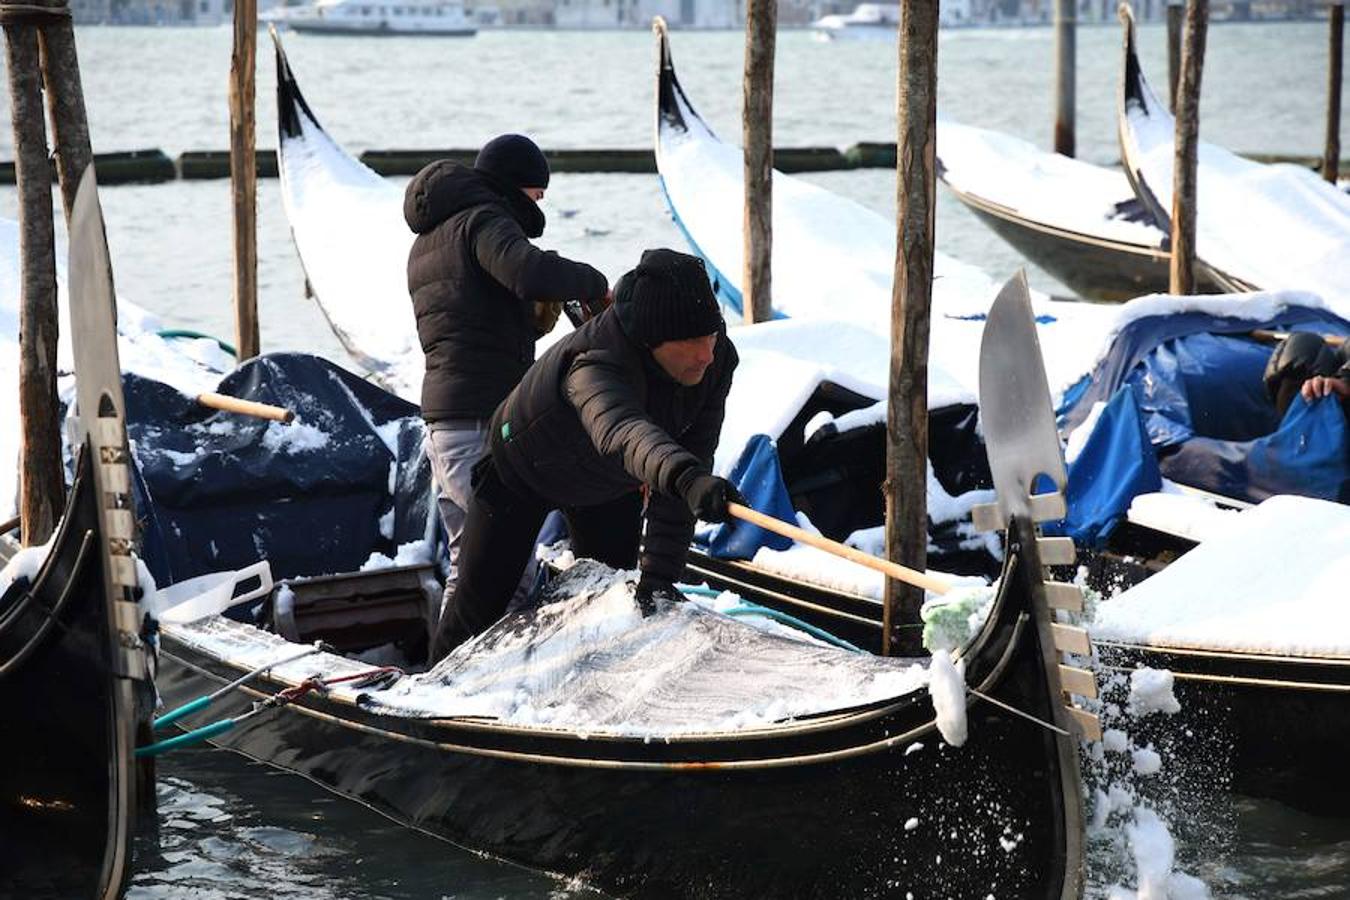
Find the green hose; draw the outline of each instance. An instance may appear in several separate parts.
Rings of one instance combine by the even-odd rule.
[[[158,336],[167,339],[185,338],[190,339],[207,339],[215,341],[222,350],[237,358],[238,352],[233,346],[214,336],[190,329],[162,329],[157,332]]]

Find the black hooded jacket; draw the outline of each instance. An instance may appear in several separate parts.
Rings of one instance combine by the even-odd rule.
[[[597,505],[647,485],[649,492],[640,560],[641,572],[675,582],[682,572],[695,521],[680,493],[686,479],[696,472],[710,470],[724,418],[726,398],[739,357],[724,332],[718,338],[713,361],[698,385],[688,387],[678,384],[661,369],[647,349],[627,338],[612,307],[549,349],[531,369],[498,410],[491,423],[491,454],[502,480],[517,493],[528,491],[560,507]]]
[[[600,300],[608,289],[606,278],[592,267],[537,249],[527,239],[542,234],[545,219],[535,203],[522,193],[473,169],[443,160],[425,167],[407,186],[403,215],[417,236],[408,259],[408,281],[420,341],[427,360],[422,392],[422,413],[428,421],[456,418],[487,419],[533,362],[535,339],[530,303],[570,300]]]

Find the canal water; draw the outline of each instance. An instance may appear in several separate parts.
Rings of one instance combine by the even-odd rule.
[[[525,131],[547,147],[650,147],[655,44],[648,33],[496,32],[472,40],[286,37],[291,63],[311,105],[330,133],[354,153],[369,148],[472,147],[503,131]],[[568,898],[594,895],[589,889],[481,857],[400,827],[307,781],[205,748],[168,757],[160,764],[160,842],[131,887],[136,898]],[[228,148],[227,82],[231,35],[229,29],[86,29],[77,35],[94,147],[99,152],[157,147],[169,152]],[[1222,790],[1223,779],[1181,777],[1172,784],[1178,867],[1204,881],[1215,898],[1350,898],[1350,818],[1317,817]],[[230,196],[226,181],[105,188],[102,193],[118,291],[178,326],[232,338]],[[1323,23],[1214,25],[1208,38],[1201,138],[1238,150],[1317,155],[1323,145],[1327,42]],[[784,32],[778,41],[775,137],[777,145],[836,145],[895,138],[895,47],[885,41],[823,45],[802,32]],[[1048,145],[1052,131],[1052,33],[1043,29],[944,31],[940,49],[939,97],[941,114]],[[542,244],[595,264],[614,279],[648,246],[683,246],[653,175],[555,175],[543,208],[551,221]],[[303,275],[293,250],[275,180],[258,189],[260,310],[264,350],[303,350],[351,363],[303,289]],[[697,108],[723,138],[738,143],[742,37],[736,33],[675,33],[671,42],[680,77]],[[1113,27],[1083,27],[1078,33],[1078,156],[1105,165],[1117,160],[1114,118],[1122,34]],[[940,189],[937,227],[939,248],[1002,278],[1024,262]],[[875,170],[802,176],[888,215],[894,213],[895,173]],[[275,146],[274,68],[265,38],[258,71],[259,143]],[[1094,852],[1094,895],[1124,898],[1112,885],[1130,882],[1113,847],[1099,845]],[[1158,27],[1141,28],[1143,63],[1156,86],[1165,80],[1165,33]],[[1033,285],[1062,295],[1069,291],[1032,266]],[[2,187],[0,215],[16,216],[15,191]],[[0,158],[12,158],[12,131],[0,121]],[[371,304],[405,314],[397,298],[370,297]]]

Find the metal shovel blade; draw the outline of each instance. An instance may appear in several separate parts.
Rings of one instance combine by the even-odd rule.
[[[1006,525],[1015,514],[1032,518],[1030,500],[1033,485],[1038,475],[1048,476],[1054,487],[1043,484],[1040,492],[1063,491],[1067,479],[1024,269],[1018,271],[1003,285],[988,314],[981,342],[979,365],[979,405],[981,422],[1001,519]]]

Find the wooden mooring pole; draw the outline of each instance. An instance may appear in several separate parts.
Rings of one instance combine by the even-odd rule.
[[[1166,11],[1167,34],[1169,106],[1175,115],[1177,107],[1177,87],[1180,68],[1182,33],[1185,15],[1185,0],[1169,0]]]
[[[234,8],[234,38],[229,91],[231,155],[231,181],[233,206],[234,296],[236,319],[236,345],[239,363],[254,357],[260,352],[260,335],[257,310],[256,198],[255,85],[257,13],[255,0],[236,0]]]
[[[52,129],[56,165],[65,219],[69,222],[80,180],[93,157],[72,22],[67,16],[50,22],[41,29],[40,38],[43,74]],[[65,0],[38,0],[40,5],[66,10]]]
[[[928,430],[927,375],[935,229],[936,97],[938,40],[938,4],[928,0],[902,0],[899,48],[897,173],[897,243],[892,302],[886,479],[886,552],[889,560],[920,571],[926,570]],[[921,646],[919,629],[901,627],[918,623],[924,591],[887,577],[883,620],[883,654],[918,652]]]
[[[1076,125],[1075,121],[1076,89],[1076,0],[1056,0],[1055,10],[1056,96],[1056,111],[1054,127],[1054,152],[1073,158],[1076,151]]]
[[[1208,19],[1208,0],[1188,0],[1181,50],[1181,68],[1177,91],[1171,234],[1170,293],[1175,294],[1191,294],[1195,292],[1195,244],[1197,205],[1197,150],[1199,139],[1199,114],[1201,85]]]
[[[45,543],[52,533],[64,507],[64,477],[56,379],[58,326],[51,185],[42,94],[38,26],[29,22],[6,21],[4,27],[8,59],[17,187],[19,198],[21,274],[19,322],[19,404],[20,416],[19,507],[22,544],[29,546]]]
[[[1339,178],[1340,132],[1343,64],[1344,0],[1338,0],[1329,6],[1330,33],[1326,145],[1321,169],[1323,177],[1334,185]]]
[[[743,314],[746,324],[767,321],[771,315],[772,201],[773,148],[772,143],[773,80],[776,38],[777,0],[749,0],[746,11],[743,112],[744,173],[743,268]]]

